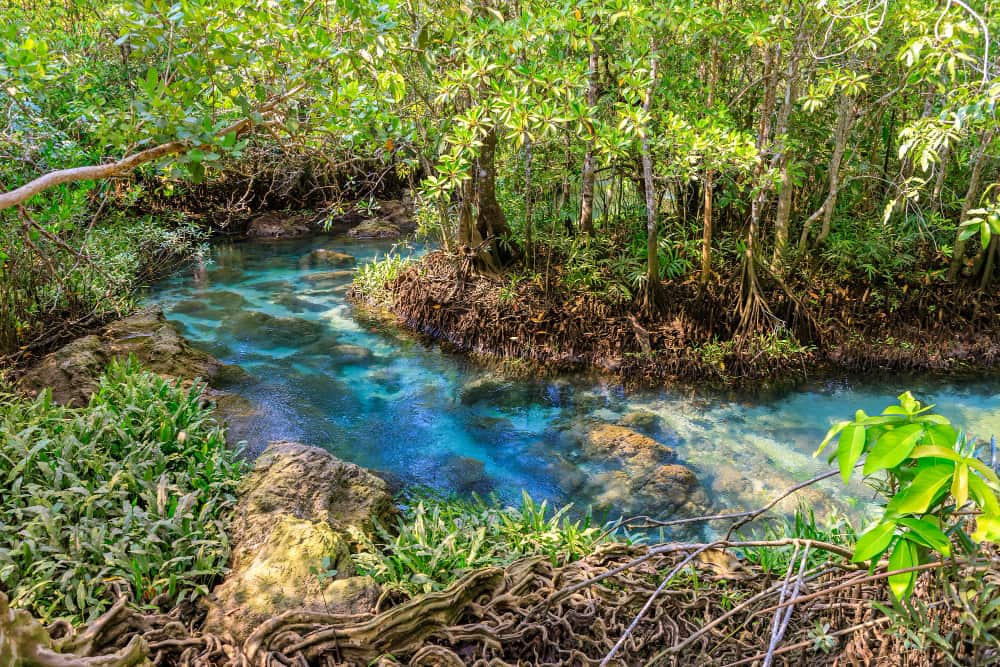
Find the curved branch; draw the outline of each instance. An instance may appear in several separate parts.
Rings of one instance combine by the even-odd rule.
[[[11,191],[0,193],[0,211],[21,204],[36,195],[55,186],[66,183],[105,179],[129,172],[142,165],[167,156],[186,153],[196,147],[205,146],[176,141],[162,144],[127,156],[117,161],[101,165],[77,167],[58,170],[43,175]],[[293,96],[304,88],[304,84],[299,84],[285,93],[272,99],[256,111],[261,116],[274,110],[278,104]],[[215,136],[221,137],[231,133],[239,135],[250,129],[254,124],[253,118],[245,118],[216,132]]]

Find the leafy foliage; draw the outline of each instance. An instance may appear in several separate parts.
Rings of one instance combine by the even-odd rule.
[[[54,404],[48,391],[32,401],[9,395],[0,399],[0,581],[15,605],[29,610],[45,621],[62,616],[77,621],[95,618],[114,600],[113,585],[130,589],[139,603],[147,603],[163,593],[175,602],[203,596],[214,579],[224,572],[229,552],[226,524],[235,500],[235,488],[244,466],[237,453],[227,447],[223,432],[204,403],[202,384],[187,389],[147,372],[131,361],[111,364],[100,381],[100,387],[85,408],[67,408]]]
[[[833,426],[817,451],[818,456],[835,438],[837,446],[829,461],[837,460],[845,484],[863,457],[863,474],[869,477],[887,500],[882,517],[858,539],[853,558],[855,562],[877,562],[887,552],[889,570],[904,570],[928,562],[933,553],[945,558],[951,555],[953,538],[969,551],[975,548],[975,542],[1000,540],[1000,502],[997,497],[1000,485],[997,474],[975,456],[976,444],[952,426],[948,419],[932,412],[933,406],[923,406],[909,391],[899,396],[899,404],[888,406],[879,416],[870,416],[859,410],[852,421],[843,421]],[[895,597],[903,599],[910,597],[918,572],[908,571],[890,576],[889,582]],[[976,518],[977,528],[971,535],[965,534],[963,518],[955,515],[970,503],[981,514]]]
[[[354,557],[359,572],[372,576],[386,587],[410,595],[442,589],[471,569],[489,566],[502,566],[527,556],[544,555],[555,563],[573,561],[588,553],[606,537],[599,527],[592,525],[589,516],[575,521],[569,517],[570,505],[551,512],[546,502],[536,503],[524,492],[521,507],[504,507],[496,500],[486,501],[477,497],[470,500],[447,497],[426,491],[415,494],[395,527],[377,527],[376,543],[369,543]]]

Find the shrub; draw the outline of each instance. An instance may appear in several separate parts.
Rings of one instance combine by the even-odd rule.
[[[413,496],[394,530],[377,525],[376,543],[369,543],[354,557],[358,570],[373,577],[389,589],[412,595],[444,588],[470,570],[488,566],[504,566],[526,556],[544,555],[554,562],[572,562],[588,553],[608,536],[600,529],[592,524],[589,516],[575,521],[569,518],[570,506],[550,512],[546,502],[536,503],[524,492],[521,508],[503,507],[495,498],[488,501],[475,497],[470,501],[423,491]]]
[[[229,552],[225,523],[235,502],[235,488],[243,467],[237,453],[227,447],[223,432],[203,402],[203,385],[196,384],[188,390],[143,370],[132,360],[110,365],[88,407],[68,408],[54,404],[48,391],[32,401],[9,395],[0,398],[0,582],[14,606],[28,609],[45,622],[59,616],[78,621],[95,618],[113,602],[112,588],[116,583],[130,588],[139,604],[165,593],[174,603],[206,594],[209,584],[224,571]]]
[[[886,500],[882,517],[857,540],[853,561],[876,563],[887,554],[889,570],[905,570],[929,562],[933,556],[951,557],[953,539],[967,552],[974,552],[978,543],[1000,539],[1000,477],[976,456],[978,444],[956,429],[947,418],[932,412],[933,406],[924,406],[908,391],[898,396],[899,404],[888,406],[881,415],[870,416],[859,409],[853,421],[842,421],[832,427],[817,451],[817,456],[836,438],[836,447],[829,461],[837,460],[846,484],[863,457],[862,471]],[[916,582],[917,572],[910,570],[889,576],[890,588],[897,599],[909,599]],[[969,504],[976,515],[976,530],[968,535],[963,511]]]

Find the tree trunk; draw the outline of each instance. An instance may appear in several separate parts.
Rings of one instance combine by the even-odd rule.
[[[594,188],[596,178],[594,156],[596,140],[594,136],[595,130],[592,126],[590,130],[592,135],[588,145],[584,160],[581,184],[581,209],[579,223],[579,229],[585,234],[593,234],[593,210]],[[589,79],[586,97],[588,108],[592,113],[596,109],[598,98],[598,70],[599,64],[598,47],[595,41],[592,46],[589,62]]]
[[[708,170],[704,176],[703,191],[703,230],[700,281],[702,285],[708,284],[711,276],[711,247],[713,232],[713,224],[712,220],[713,210],[714,171]]]
[[[533,147],[532,143],[529,139],[525,145],[525,162],[524,205],[525,245],[525,251],[526,255],[525,260],[530,268],[534,266],[534,252],[532,234],[532,195],[531,191],[532,183],[532,167]]]
[[[713,207],[714,169],[708,168],[705,172],[703,180],[703,228],[700,277],[699,281],[703,286],[709,282],[711,275],[711,248],[713,233]],[[718,72],[719,51],[716,40],[712,40],[711,53],[708,75],[708,90],[706,102],[706,107],[710,114],[714,103],[715,91]]]
[[[751,202],[751,213],[743,262],[743,268],[740,310],[740,323],[738,327],[738,338],[745,340],[759,331],[765,319],[774,317],[767,305],[761,292],[757,271],[757,256],[762,215],[769,191],[764,182],[768,167],[766,153],[771,142],[771,118],[775,104],[777,81],[776,52],[780,54],[780,47],[769,47],[765,48],[763,68],[764,93],[761,105],[756,144],[758,155],[758,160],[754,178],[757,191]]]
[[[658,257],[658,248],[656,195],[650,141],[651,128],[647,126],[644,130],[642,140],[642,169],[647,219],[646,223],[647,239],[647,260],[646,281],[642,304],[644,312],[651,317],[660,313],[662,302]],[[643,109],[648,119],[658,76],[658,55],[654,47],[651,59],[651,82],[643,104]]]
[[[484,245],[478,251],[476,262],[478,267],[483,270],[495,271],[511,259],[509,251],[504,250],[497,241],[501,238],[510,235],[510,230],[505,215],[496,198],[495,186],[496,178],[495,155],[497,143],[496,131],[492,129],[484,136],[477,163],[475,185],[475,200],[477,215],[475,227],[478,245]]]
[[[987,149],[994,136],[994,129],[983,131],[980,135],[980,143],[979,148],[972,161],[972,168],[966,193],[959,218],[960,225],[967,217],[968,211],[973,209],[978,199],[983,167],[986,160]],[[966,247],[966,241],[960,237],[963,229],[959,228],[953,250],[951,262],[947,278],[952,281],[957,279],[965,257]]]
[[[772,270],[777,272],[788,242],[793,187],[791,182],[788,137],[791,113],[797,96],[798,65],[805,42],[804,17],[800,17],[801,23],[787,67],[784,95],[777,122],[776,135],[780,144],[772,162],[778,168],[781,178],[779,195],[775,219],[775,244],[772,259]]]
[[[828,194],[818,210],[805,221],[799,243],[799,249],[803,250],[807,247],[810,228],[816,219],[822,219],[821,230],[817,238],[817,245],[823,243],[829,235],[833,215],[838,197],[840,185],[840,171],[852,123],[851,100],[845,95],[841,94],[838,106],[837,124],[834,133],[834,147],[829,169],[829,177]]]

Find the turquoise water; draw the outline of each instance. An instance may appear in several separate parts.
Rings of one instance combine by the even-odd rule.
[[[665,518],[699,510],[756,507],[781,490],[829,469],[810,455],[832,421],[851,416],[856,408],[876,413],[907,388],[977,436],[1000,434],[1000,383],[995,379],[944,382],[928,379],[874,377],[859,381],[838,380],[812,384],[782,396],[732,397],[674,388],[631,392],[608,380],[586,376],[528,381],[504,378],[358,311],[345,298],[353,268],[318,264],[310,254],[317,247],[348,253],[360,264],[387,251],[392,244],[351,241],[343,237],[316,237],[305,241],[217,244],[211,261],[168,278],[152,287],[147,301],[162,304],[167,315],[195,345],[250,372],[251,378],[235,388],[252,402],[257,415],[242,432],[253,455],[272,439],[292,439],[327,448],[334,454],[380,472],[405,484],[421,484],[456,493],[493,493],[515,502],[523,489],[537,499],[595,505],[609,516],[643,510]],[[683,505],[675,498],[647,498],[640,506],[624,501],[637,470],[586,452],[573,432],[584,424],[615,423],[624,418],[673,450],[677,461],[694,471],[706,493]],[[809,490],[807,500],[820,511],[864,512],[871,495],[857,485],[845,493],[836,479]]]

